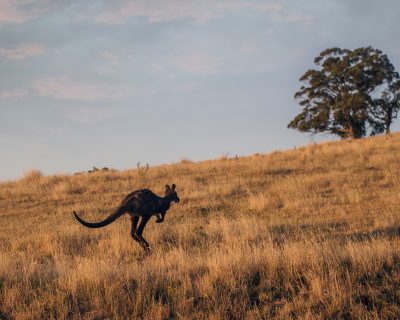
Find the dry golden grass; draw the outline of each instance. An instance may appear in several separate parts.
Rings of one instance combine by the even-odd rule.
[[[230,160],[226,158],[198,163],[187,161],[176,164],[150,168],[146,176],[140,176],[136,170],[121,172],[100,172],[71,176],[44,176],[37,171],[28,172],[21,180],[0,184],[0,319],[399,319],[400,313],[400,134],[390,136],[315,145],[293,150]],[[127,217],[122,217],[110,226],[96,230],[84,228],[73,219],[72,210],[76,210],[89,220],[102,220],[128,192],[146,185],[160,195],[166,183],[176,183],[181,202],[168,212],[164,223],[156,224],[151,220],[143,233],[154,249],[153,255],[145,255],[142,250],[130,237],[130,222]]]

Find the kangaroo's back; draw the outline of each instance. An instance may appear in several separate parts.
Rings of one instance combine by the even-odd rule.
[[[139,214],[151,213],[157,210],[161,198],[154,193],[148,189],[143,189],[141,190],[137,190],[127,195],[121,202],[121,206],[125,207],[128,212]]]

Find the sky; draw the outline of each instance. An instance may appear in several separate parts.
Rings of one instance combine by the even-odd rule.
[[[225,156],[231,157],[288,149],[322,139],[335,139],[331,136],[317,137],[287,129],[287,125],[301,110],[294,96],[301,84],[298,79],[308,69],[317,67],[312,63],[322,50],[332,47],[353,49],[369,45],[384,52],[399,72],[400,68],[399,18],[400,4],[398,0],[189,0],[68,0],[0,0],[0,181],[18,178],[30,170],[37,169],[46,175],[90,170],[93,166],[120,169],[134,168],[138,162],[152,166],[187,159],[197,161]],[[400,127],[397,120],[392,129],[396,132]]]

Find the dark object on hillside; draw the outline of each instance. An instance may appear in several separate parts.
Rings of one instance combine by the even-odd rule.
[[[165,185],[165,193],[164,197],[160,197],[155,194],[149,189],[137,190],[127,195],[122,201],[118,208],[108,217],[104,221],[93,223],[87,222],[80,218],[74,210],[73,212],[76,219],[83,225],[89,228],[98,228],[106,226],[114,221],[125,213],[129,213],[132,222],[131,233],[132,238],[140,244],[146,252],[150,252],[150,247],[146,240],[142,236],[143,231],[148,221],[154,215],[158,216],[156,222],[159,223],[163,222],[166,213],[169,209],[172,201],[178,203],[180,200],[175,189],[176,187],[174,183],[171,188],[169,185]],[[138,223],[141,216],[141,221],[138,227]]]

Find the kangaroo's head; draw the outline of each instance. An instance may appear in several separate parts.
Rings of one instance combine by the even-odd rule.
[[[173,201],[177,203],[180,201],[179,197],[177,196],[176,189],[175,191],[176,185],[174,184],[173,183],[171,188],[169,185],[166,185],[165,188],[165,198],[170,199],[168,200]]]

